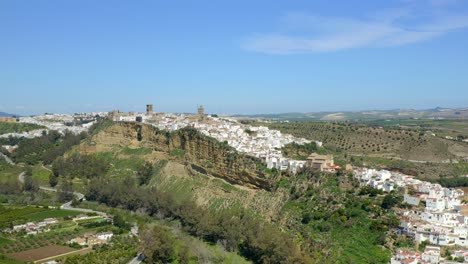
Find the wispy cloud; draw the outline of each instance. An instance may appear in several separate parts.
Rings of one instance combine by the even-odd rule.
[[[333,17],[305,14],[288,14],[281,19],[282,28],[277,32],[265,34],[261,33],[253,34],[242,41],[242,48],[250,51],[275,54],[308,53],[329,52],[347,49],[370,47],[385,47],[406,45],[426,41],[460,29],[468,28],[468,14],[453,14],[438,12],[425,12],[424,15],[419,15],[407,8],[378,11],[364,19],[341,17]],[[430,5],[441,5],[454,1],[444,0],[432,0]]]

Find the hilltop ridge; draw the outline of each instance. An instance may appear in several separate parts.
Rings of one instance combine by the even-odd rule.
[[[229,182],[253,188],[270,189],[271,185],[268,175],[260,170],[261,166],[260,159],[240,153],[228,145],[217,140],[201,134],[195,129],[186,127],[172,132],[164,131],[150,125],[132,122],[126,122],[122,123],[114,123],[103,129],[94,135],[85,143],[80,146],[79,151],[83,153],[90,153],[110,151],[116,147],[145,148],[158,152],[162,152],[172,157],[188,164],[195,170],[204,174],[208,174],[225,180]]]

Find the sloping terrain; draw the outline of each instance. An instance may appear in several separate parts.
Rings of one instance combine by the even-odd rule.
[[[145,161],[152,163],[156,169],[149,185],[174,194],[182,201],[186,199],[194,200],[197,205],[216,210],[237,207],[249,208],[268,219],[276,219],[287,197],[287,193],[279,192],[272,194],[266,190],[271,189],[270,179],[260,178],[266,175],[252,167],[248,167],[241,162],[245,161],[251,165],[255,165],[250,157],[246,157],[221,143],[206,137],[193,130],[182,130],[171,133],[167,133],[146,125],[127,123],[119,123],[102,129],[88,140],[83,142],[76,150],[82,154],[95,155],[110,161],[113,165],[109,173],[111,177],[123,177],[134,176],[138,167]],[[141,141],[137,139],[138,129],[141,129]]]
[[[257,168],[261,163],[259,159],[249,156],[241,154],[231,147],[212,138],[207,137],[201,134],[195,129],[187,128],[172,132],[162,131],[149,125],[134,123],[117,123],[103,129],[93,136],[84,144],[80,146],[79,151],[83,153],[88,153],[112,151],[116,149],[124,147],[133,148],[145,148],[170,155],[172,159],[187,163],[194,169],[204,174],[209,174],[232,183],[238,184],[252,188],[270,189],[271,185],[271,179],[263,172]]]
[[[325,147],[345,152],[351,155],[362,155],[419,161],[438,162],[447,162],[451,159],[461,159],[468,156],[468,144],[440,138],[422,132],[411,130],[371,127],[364,125],[347,124],[339,123],[305,122],[303,123],[259,123],[273,129],[277,129],[285,133],[291,134],[298,137],[302,137],[313,140],[318,140],[323,142]]]

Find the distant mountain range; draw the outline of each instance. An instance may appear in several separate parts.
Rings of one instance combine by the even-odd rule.
[[[422,118],[435,119],[468,119],[468,108],[444,108],[438,107],[436,108],[423,110],[407,109],[381,110],[355,111],[325,112],[293,113],[266,114],[244,115],[240,115],[236,117],[241,117],[261,119],[268,119],[282,121],[282,120],[297,121],[347,121],[360,120],[364,121],[373,120],[400,119]]]
[[[18,116],[20,115],[11,114],[3,112],[0,112],[0,117],[9,117]]]

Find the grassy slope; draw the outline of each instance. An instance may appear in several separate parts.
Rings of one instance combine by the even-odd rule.
[[[33,168],[33,172],[32,177],[37,181],[39,185],[46,186],[50,185],[49,184],[49,177],[51,173],[52,172],[48,170],[43,167],[39,164],[40,165],[35,165]]]
[[[5,182],[15,180],[17,179],[19,173],[25,169],[16,166],[7,164],[3,159],[0,159],[0,182]]]
[[[112,166],[107,176],[113,178],[119,178],[136,177],[136,169],[145,161],[152,161],[156,168],[150,183],[163,191],[171,193],[178,197],[181,203],[187,199],[194,200],[197,204],[216,211],[226,208],[234,208],[241,206],[248,208],[264,218],[274,221],[283,227],[285,231],[300,235],[299,240],[312,237],[312,241],[306,243],[315,246],[322,243],[324,247],[313,251],[320,255],[322,250],[335,252],[330,261],[337,260],[343,263],[349,263],[349,261],[364,262],[374,261],[378,263],[388,262],[389,252],[377,245],[376,240],[380,234],[369,231],[370,221],[366,212],[361,212],[355,219],[359,224],[351,228],[345,228],[342,224],[335,224],[328,220],[319,220],[305,226],[301,221],[305,209],[315,207],[319,205],[325,205],[327,212],[332,213],[328,202],[319,200],[309,200],[307,197],[299,201],[292,200],[285,204],[290,195],[294,193],[290,186],[270,192],[260,190],[255,191],[231,185],[221,180],[194,172],[184,165],[172,160],[170,156],[159,153],[152,153],[144,149],[130,149],[116,144],[110,152],[100,152],[92,154],[111,161]],[[314,189],[315,195],[319,196],[323,193],[329,193],[329,199],[345,196],[334,182],[328,191],[319,184]],[[332,223],[331,230],[323,232],[318,231],[316,224],[323,223]],[[323,255],[317,258],[325,260],[327,256]],[[352,200],[348,198],[344,202]]]
[[[285,186],[293,194],[290,200],[283,209],[283,214],[289,225],[305,239],[310,238],[313,244],[323,245],[325,249],[318,247],[315,252],[316,259],[323,263],[388,263],[390,252],[379,245],[378,239],[384,232],[370,229],[373,220],[371,209],[368,213],[362,208],[366,198],[346,193],[340,186],[342,182],[348,182],[347,176],[340,176],[326,175],[316,175],[306,179],[301,175],[290,179],[291,183]],[[305,215],[310,215],[310,221],[303,220]],[[379,204],[375,199],[369,202]]]
[[[109,178],[118,178],[123,179],[129,177],[136,178],[136,172],[141,165],[146,161],[150,161],[154,163],[154,172],[152,184],[157,184],[158,187],[168,192],[177,193],[180,202],[193,198],[192,193],[192,188],[203,187],[207,184],[212,184],[209,186],[218,186],[224,190],[220,192],[230,192],[238,189],[220,180],[208,178],[207,176],[199,175],[188,176],[182,165],[183,176],[179,177],[174,175],[167,175],[162,172],[169,162],[166,160],[159,160],[153,155],[151,150],[144,148],[133,149],[126,147],[117,147],[111,152],[100,152],[92,154],[100,158],[111,162],[111,167],[107,175]],[[191,248],[201,252],[206,252],[202,255],[207,255],[211,259],[217,259],[223,263],[250,263],[236,253],[231,252],[227,252],[217,245],[209,245],[195,238],[183,234],[179,231],[175,231],[178,238],[188,242]],[[98,210],[108,211],[112,214],[117,211],[126,215],[128,220],[136,221],[139,220],[137,216],[129,214],[123,210],[109,208],[103,205],[98,205],[91,202],[85,202],[86,205]],[[224,200],[214,198],[207,202],[214,209],[224,206]],[[171,172],[180,172],[180,168],[178,165],[176,169],[172,168]],[[155,219],[146,219],[140,224],[145,224]],[[190,177],[201,180],[186,180]],[[171,177],[170,181],[165,181],[166,177]],[[171,223],[161,223],[166,226],[171,225]]]
[[[182,204],[184,200],[195,200],[199,204],[216,211],[227,208],[247,207],[266,219],[276,219],[282,222],[291,221],[290,210],[297,210],[295,203],[289,203],[282,209],[286,195],[284,190],[280,188],[277,192],[253,191],[231,185],[219,179],[197,173],[192,174],[182,165],[173,161],[161,160],[155,162],[155,170],[150,185],[156,186],[162,190],[170,193],[177,197]],[[331,249],[341,253],[334,257],[345,263],[349,260],[361,263],[373,259],[380,263],[388,260],[389,253],[374,244],[379,235],[369,232],[369,222],[363,214],[363,224],[351,229],[347,229],[340,227],[320,236],[320,239],[337,241]],[[141,154],[146,151],[132,150],[131,152],[136,154],[122,156],[122,151],[128,154],[128,150],[117,151],[112,153],[99,153],[95,155],[111,159],[113,166],[108,176],[121,178],[135,176],[135,168],[145,160],[152,158],[151,154]],[[236,263],[239,256],[234,254],[232,263]],[[311,234],[317,236],[317,231],[313,230]],[[296,205],[300,208],[309,204]],[[334,192],[339,192],[335,185]],[[300,228],[301,222],[296,223]]]

